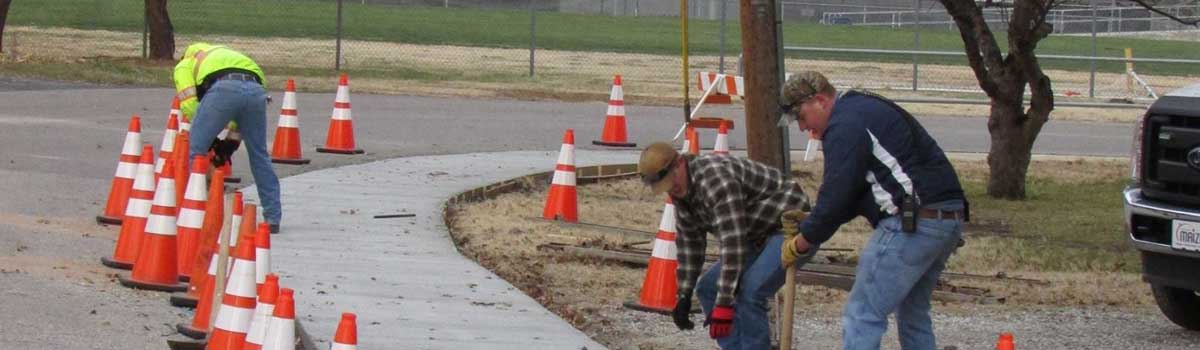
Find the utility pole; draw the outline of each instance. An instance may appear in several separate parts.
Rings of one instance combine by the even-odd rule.
[[[767,164],[778,166],[783,163],[782,129],[777,126],[779,111],[779,50],[777,45],[776,17],[778,17],[776,0],[740,0],[740,21],[745,71],[745,126],[748,154],[750,159]]]

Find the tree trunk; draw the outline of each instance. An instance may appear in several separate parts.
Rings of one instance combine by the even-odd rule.
[[[781,130],[777,126],[779,96],[778,67],[775,24],[776,8],[774,0],[740,0],[740,23],[742,36],[746,91],[745,100],[745,127],[748,155],[750,159],[776,167],[782,164],[783,159],[781,139]]]
[[[4,52],[3,43],[3,34],[5,26],[7,15],[11,2],[11,0],[0,0],[0,52]]]
[[[991,137],[991,145],[987,159],[989,167],[989,179],[987,189],[987,193],[994,198],[1016,200],[1025,199],[1025,183],[1028,166],[1031,158],[1031,149],[1032,143],[1026,143],[1025,129],[1017,121],[1024,119],[1019,99],[1015,106],[1006,103],[994,102],[991,108],[988,124],[989,133]]]
[[[149,53],[150,59],[157,60],[173,60],[175,45],[172,25],[167,10],[167,0],[145,0],[145,16],[149,30]]]

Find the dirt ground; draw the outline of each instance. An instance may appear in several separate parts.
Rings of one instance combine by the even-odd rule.
[[[614,73],[622,75],[627,104],[675,105],[682,96],[677,68],[683,63],[679,56],[547,50],[537,50],[536,79],[528,79],[529,50],[523,49],[489,48],[442,45],[419,45],[351,40],[342,42],[347,67],[381,73],[352,77],[355,92],[577,101],[606,100]],[[911,92],[912,64],[789,59],[786,64],[794,71],[804,69],[822,71],[838,86],[871,89],[893,97],[928,97],[983,98],[982,94],[953,92],[978,89],[973,73],[964,65],[920,65],[922,89],[945,90]],[[132,58],[140,53],[140,33],[17,26],[11,26],[5,31],[7,56],[0,61],[18,62],[33,61],[82,63],[101,58],[114,59]],[[332,40],[177,35],[177,50],[182,51],[188,43],[200,40],[223,43],[244,51],[265,66],[309,72],[328,69],[336,48]],[[1124,109],[1060,108],[1050,118],[1057,120],[1111,121],[1129,122],[1139,114]],[[1053,79],[1058,101],[1086,101],[1066,94],[1087,94],[1088,73],[1048,70],[1046,74]],[[1108,98],[1139,98],[1145,92],[1129,87],[1125,74],[1097,73],[1097,96]],[[987,106],[911,104],[905,107],[919,115],[959,116],[987,116]],[[1142,74],[1142,78],[1160,94],[1194,82],[1194,77]],[[335,87],[325,76],[307,76],[296,76],[298,89],[305,91],[331,91]],[[719,56],[694,55],[688,58],[692,73],[717,70]],[[398,76],[393,72],[398,66],[422,78]],[[695,99],[703,93],[693,88],[689,94]],[[692,76],[689,83],[695,87],[696,76]]]
[[[547,193],[545,187],[532,191],[506,194],[492,200],[458,206],[450,229],[462,252],[488,267],[603,344],[620,349],[704,348],[713,346],[702,331],[678,332],[668,317],[625,309],[621,305],[638,297],[645,271],[640,267],[538,251],[539,244],[562,243],[612,249],[631,242],[606,230],[547,222],[538,218]],[[1129,338],[1112,344],[1143,344],[1137,333],[1152,332],[1176,332],[1184,337],[1162,344],[1167,348],[1187,348],[1200,345],[1200,335],[1180,332],[1159,315],[1148,290],[1137,274],[1102,271],[1074,272],[1039,271],[1016,262],[997,262],[989,253],[998,238],[968,238],[972,241],[952,258],[948,271],[992,275],[1002,271],[1009,276],[1040,280],[1039,284],[1008,280],[971,280],[967,286],[988,289],[1007,300],[999,304],[935,303],[936,322],[943,344],[963,349],[989,349],[999,331],[1016,331],[1026,347],[1050,349],[1081,348],[1120,325]],[[664,199],[652,195],[635,179],[578,187],[580,222],[656,232]],[[798,289],[797,336],[814,338],[812,345],[800,348],[833,348],[840,345],[840,310],[849,293],[832,288],[804,285]],[[1116,175],[1117,166],[1106,166],[1110,160],[1051,159],[1030,168],[1037,175],[1053,174],[1082,181]],[[860,218],[844,228],[822,248],[846,248],[847,252],[821,253],[852,263],[871,231]],[[986,172],[986,167],[979,159],[954,160],[964,174]],[[815,193],[813,178],[819,178],[819,173],[807,172],[805,185],[807,193]]]

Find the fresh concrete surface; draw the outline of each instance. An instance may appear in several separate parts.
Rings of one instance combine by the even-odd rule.
[[[442,209],[448,199],[459,192],[520,176],[550,170],[554,168],[558,152],[533,152],[526,151],[401,158],[321,170],[282,179],[283,222],[280,234],[272,236],[272,267],[281,277],[281,286],[295,289],[297,318],[320,349],[328,348],[342,312],[358,313],[359,348],[470,349],[520,348],[525,349],[600,349],[604,348],[490,271],[459,254],[443,222]],[[577,166],[636,162],[636,151],[595,151],[577,150]],[[414,218],[373,219],[374,214],[415,213]],[[246,189],[248,200],[257,198],[253,186]]]

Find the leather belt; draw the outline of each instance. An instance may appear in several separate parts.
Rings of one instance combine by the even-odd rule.
[[[234,73],[229,73],[223,74],[214,80],[234,80],[249,81],[253,82],[258,83],[257,77],[251,74],[232,72]]]
[[[918,218],[933,219],[950,219],[961,220],[964,218],[962,209],[950,210],[943,210],[923,208],[918,211]]]

